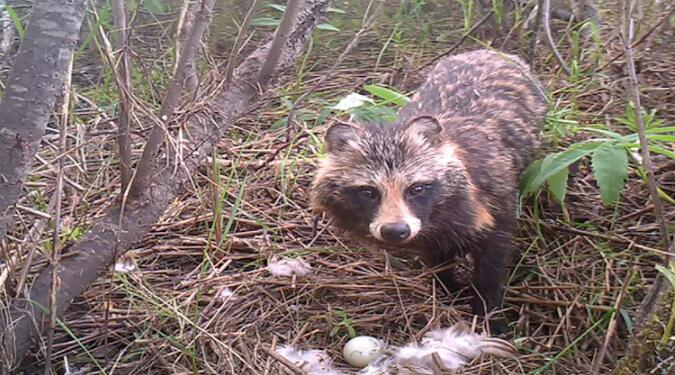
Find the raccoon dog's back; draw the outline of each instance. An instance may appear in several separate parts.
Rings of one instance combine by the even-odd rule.
[[[544,92],[539,82],[532,74],[528,65],[517,56],[488,50],[477,50],[444,58],[438,62],[430,72],[428,78],[417,90],[410,103],[400,111],[398,122],[403,123],[422,114],[434,115],[443,126],[446,137],[458,143],[466,152],[486,162],[493,160],[502,165],[494,165],[495,168],[503,168],[502,158],[512,158],[516,173],[520,172],[531,162],[533,154],[540,146],[539,135],[547,107]]]

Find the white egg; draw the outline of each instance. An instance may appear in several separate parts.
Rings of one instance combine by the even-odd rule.
[[[375,338],[368,336],[357,336],[348,341],[343,348],[343,356],[346,362],[352,366],[359,368],[363,368],[367,366],[382,354],[384,350],[383,342]]]

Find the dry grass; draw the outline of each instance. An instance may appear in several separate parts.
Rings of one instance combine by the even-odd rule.
[[[313,218],[307,208],[307,188],[313,172],[319,137],[325,125],[318,126],[308,117],[290,143],[285,142],[285,128],[274,125],[289,112],[280,99],[312,87],[331,63],[330,52],[343,47],[351,37],[346,26],[342,34],[321,34],[307,62],[300,86],[291,77],[279,91],[271,93],[247,116],[236,123],[211,160],[194,178],[195,184],[170,206],[159,223],[129,253],[138,267],[136,271],[104,276],[71,306],[62,321],[67,328],[56,331],[53,358],[64,360],[88,374],[104,372],[130,374],[279,374],[282,368],[267,352],[274,345],[292,343],[304,348],[325,348],[339,362],[342,345],[348,338],[348,328],[398,344],[420,338],[430,328],[472,319],[464,295],[448,295],[415,260],[354,248],[323,222],[314,233]],[[572,175],[566,207],[573,222],[564,222],[560,206],[546,198],[525,203],[516,243],[519,249],[506,296],[505,313],[512,321],[509,337],[520,350],[516,360],[478,359],[464,373],[534,373],[587,374],[605,338],[611,319],[618,323],[600,372],[605,374],[625,350],[630,319],[655,275],[654,265],[660,258],[658,227],[648,204],[647,186],[633,173],[616,209],[603,207],[588,165],[582,163]],[[73,241],[110,206],[119,186],[116,158],[114,112],[82,96],[76,96],[69,135],[62,226],[67,240]],[[462,33],[445,31],[455,20],[438,17],[433,21],[437,39],[418,44],[408,39],[379,53],[393,26],[383,20],[334,73],[334,77],[303,103],[302,113],[316,117],[323,107],[368,82],[401,84],[405,72],[433,58]],[[613,127],[624,111],[626,100],[624,61],[620,56],[621,44],[611,27],[602,32],[604,69],[573,82],[556,73],[554,63],[543,45],[534,65],[561,108],[573,108],[572,118],[582,123],[607,122]],[[37,249],[28,275],[45,264],[50,235],[48,220],[56,173],[58,131],[50,127],[17,214],[19,224],[6,255],[18,257],[17,269],[25,269],[31,249]],[[675,119],[672,83],[675,79],[675,52],[660,28],[647,51],[644,43],[636,46],[645,107],[659,109],[659,117],[671,122]],[[295,279],[272,277],[264,268],[272,254],[303,257],[313,265],[313,274]],[[656,158],[657,178],[668,195],[675,196],[675,161]],[[73,81],[83,85],[98,68],[81,65]],[[14,273],[4,284],[11,290],[22,279]],[[468,39],[460,50],[477,48],[479,44]],[[518,53],[518,43],[507,42],[504,48]],[[147,65],[169,65],[156,56]],[[135,134],[135,156],[140,148],[140,134]],[[222,298],[226,287],[235,292],[231,298]],[[666,207],[671,223],[675,218],[675,209]],[[41,353],[36,353],[34,366],[40,366]],[[31,227],[37,227],[33,237],[27,235]],[[572,138],[559,139],[564,146]],[[588,72],[593,65],[583,61]]]

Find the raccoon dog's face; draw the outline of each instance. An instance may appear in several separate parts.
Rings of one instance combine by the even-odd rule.
[[[421,116],[402,124],[394,125],[371,124],[357,125],[340,123],[332,126],[326,133],[325,142],[328,155],[321,163],[314,180],[312,191],[312,204],[315,210],[325,212],[334,219],[336,225],[362,238],[374,239],[386,245],[402,246],[423,237],[436,210],[446,208],[453,197],[464,194],[466,189],[466,174],[458,157],[456,147],[443,139],[442,127],[437,119],[427,116]]]

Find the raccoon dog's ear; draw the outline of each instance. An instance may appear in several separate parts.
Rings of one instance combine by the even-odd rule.
[[[413,118],[403,125],[403,130],[415,136],[420,137],[428,141],[434,142],[438,139],[442,129],[442,126],[436,117],[425,115],[424,115]]]
[[[360,129],[355,125],[344,123],[336,123],[327,130],[325,137],[326,150],[330,153],[334,153],[345,150],[350,140],[355,140],[359,138]]]

